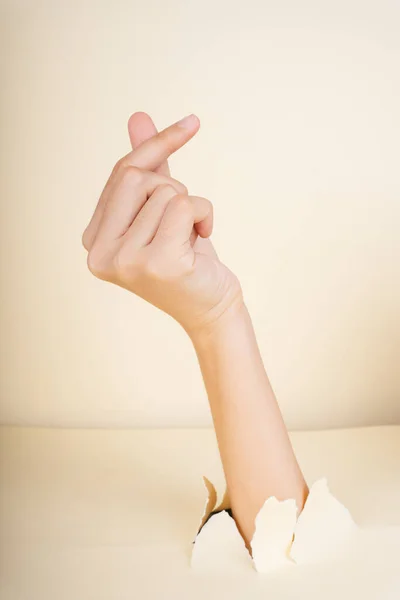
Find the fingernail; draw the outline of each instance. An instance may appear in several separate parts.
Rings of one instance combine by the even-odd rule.
[[[187,116],[179,121],[177,123],[178,126],[183,128],[186,129],[193,129],[194,126],[198,124],[198,119],[196,115],[192,114],[188,116]]]

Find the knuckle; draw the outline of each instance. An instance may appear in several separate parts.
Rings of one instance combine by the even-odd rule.
[[[187,195],[188,193],[188,189],[184,184],[177,180],[173,180],[173,185],[175,190],[176,189],[179,194]]]
[[[182,212],[187,212],[192,211],[192,204],[188,196],[184,194],[178,194],[170,201],[173,202],[176,209]]]
[[[115,164],[112,171],[112,175],[114,175],[118,172],[120,171],[123,166],[123,162],[124,160],[125,159],[121,158]]]
[[[127,184],[132,185],[138,185],[142,183],[144,179],[144,175],[142,171],[138,168],[130,164],[127,164],[123,166],[122,178]]]
[[[207,207],[207,213],[212,215],[214,211],[214,207],[212,202],[210,200],[206,199],[205,198],[205,202]]]
[[[168,193],[172,195],[176,195],[177,193],[177,191],[175,187],[170,183],[163,183],[158,186],[158,190],[163,192]]]
[[[100,279],[108,279],[108,275],[104,258],[97,248],[93,248],[88,252],[87,261],[87,265],[90,272],[96,277]]]

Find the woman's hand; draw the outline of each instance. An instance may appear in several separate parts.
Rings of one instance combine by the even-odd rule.
[[[242,302],[241,289],[237,279],[218,259],[209,239],[213,227],[212,204],[204,198],[189,195],[185,186],[165,174],[162,168],[168,156],[180,148],[198,131],[199,123],[198,118],[192,115],[145,141],[116,163],[103,191],[94,214],[83,236],[83,245],[88,251],[88,267],[96,277],[114,283],[135,293],[172,316],[191,334],[213,326],[220,318]]]
[[[83,236],[83,243],[88,252],[88,267],[96,276],[126,288],[168,313],[181,323],[191,336],[199,360],[208,394],[234,516],[248,547],[253,534],[255,517],[267,498],[273,495],[280,499],[295,498],[300,510],[307,494],[307,487],[294,455],[278,405],[266,375],[249,315],[243,303],[240,285],[234,275],[218,260],[209,238],[212,228],[212,206],[207,199],[189,195],[185,186],[170,177],[167,161],[168,156],[183,146],[199,129],[199,121],[193,116],[158,133],[150,117],[143,113],[136,113],[129,119],[128,128],[133,150],[116,164],[99,200],[96,210]]]

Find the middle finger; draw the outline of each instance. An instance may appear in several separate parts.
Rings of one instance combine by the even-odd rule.
[[[127,167],[109,197],[96,232],[93,243],[108,243],[116,240],[125,234],[139,212],[156,188],[161,185],[169,184],[177,190],[177,193],[187,193],[186,187],[179,182],[171,178],[150,172],[141,170],[134,167]]]
[[[133,167],[128,166],[115,170],[115,174],[107,184],[93,216],[84,234],[84,245],[87,250],[90,250],[97,236],[99,228],[104,219],[108,222],[116,223],[111,228],[112,232],[121,229],[127,230],[147,199],[142,196],[136,198],[134,189],[140,179],[147,182],[151,189],[163,184],[168,184],[174,187],[178,193],[187,193],[187,188],[177,180],[159,174],[155,174],[149,171],[141,171]],[[111,233],[111,237],[119,237],[117,234]]]

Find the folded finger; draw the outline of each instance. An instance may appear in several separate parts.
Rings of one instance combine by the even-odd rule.
[[[186,193],[186,188],[179,182],[170,178],[151,172],[141,170],[134,167],[127,167],[124,171],[108,200],[104,208],[93,242],[107,242],[118,239],[126,233],[139,212],[158,186],[167,184],[175,190],[175,193]]]
[[[165,211],[170,200],[177,195],[177,190],[168,184],[157,186],[154,192],[143,206],[131,225],[126,235],[125,239],[127,244],[131,244],[136,249],[148,245],[153,239],[158,229]]]
[[[199,128],[199,120],[195,115],[191,115],[158,133],[150,117],[144,113],[136,113],[130,118],[128,127],[132,145],[134,149],[120,160],[116,164],[103,190],[91,219],[82,237],[82,242],[87,251],[92,246],[106,206],[112,190],[116,183],[116,177],[125,166],[132,166],[151,171],[157,171],[165,176],[169,175],[169,169],[166,161],[168,157],[191,139]]]
[[[84,231],[82,238],[82,243],[85,249],[89,251],[92,245],[100,223],[109,194],[115,182],[115,178],[117,170],[117,166],[116,164],[103,189],[89,223]]]
[[[159,227],[152,243],[171,244],[182,245],[189,241],[191,237],[194,225],[196,225],[196,231],[200,236],[205,238],[210,236],[212,232],[213,222],[213,210],[212,205],[209,200],[201,197],[180,195],[177,195],[171,199],[166,208],[160,223]]]

